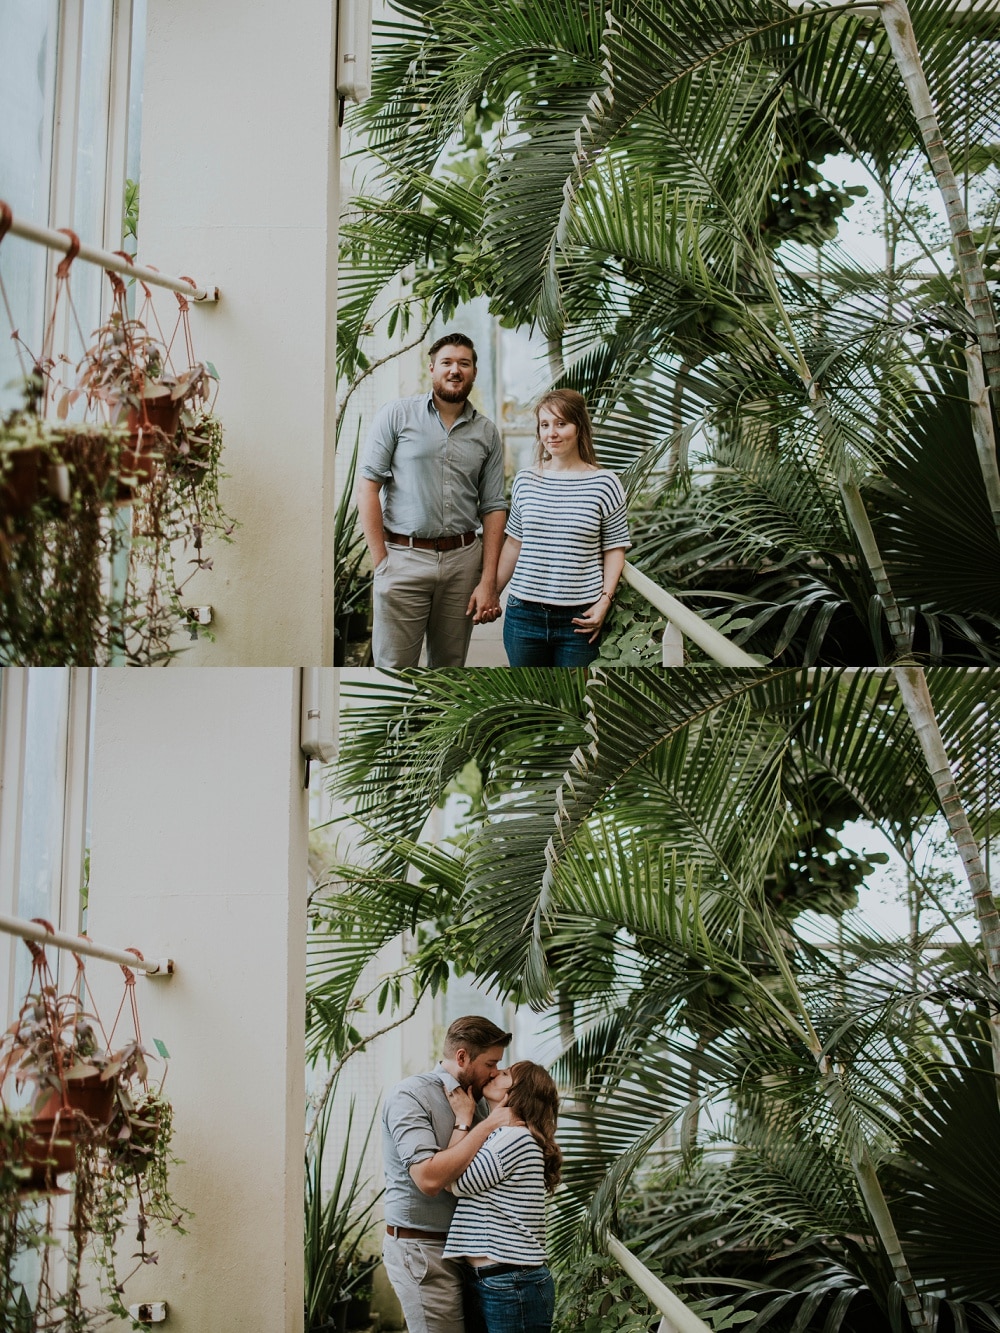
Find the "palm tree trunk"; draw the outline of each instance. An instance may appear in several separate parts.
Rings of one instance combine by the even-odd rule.
[[[822,1092],[834,1113],[846,1147],[850,1166],[884,1254],[890,1265],[904,1301],[914,1333],[930,1333],[930,1325],[896,1230],[864,1132],[835,1065],[826,1051],[809,1014],[807,1004],[781,942],[767,917],[762,914],[758,917],[758,925],[763,925],[764,938],[769,940],[771,957],[792,999],[792,1010],[797,1011],[801,1021],[796,1020],[796,1035],[805,1042],[816,1064]]]
[[[687,382],[693,370],[702,358],[685,354],[675,376],[671,399],[671,424],[673,435],[669,450],[666,468],[665,488],[674,481],[679,471],[682,454],[684,425],[683,418],[683,401]]]
[[[887,1201],[882,1190],[875,1165],[861,1129],[857,1124],[842,1084],[836,1072],[830,1067],[828,1058],[824,1055],[819,1062],[823,1089],[842,1129],[851,1138],[850,1159],[853,1172],[867,1209],[904,1300],[912,1328],[918,1333],[929,1333],[929,1322],[902,1248]]]
[[[791,1019],[793,1032],[808,1048],[818,1071],[820,1089],[834,1113],[847,1153],[850,1166],[883,1252],[891,1267],[905,1304],[914,1333],[930,1333],[930,1324],[902,1247],[865,1135],[835,1064],[826,1050],[811,1018],[807,1003],[779,934],[780,929],[766,911],[756,914],[756,922],[768,944],[770,957],[782,979],[791,1004],[783,1009],[786,1023]]]
[[[554,383],[561,379],[565,371],[561,341],[553,336],[548,336],[546,343],[546,351],[550,380]]]
[[[772,301],[789,336],[791,350],[786,349],[784,354],[789,365],[794,367],[806,392],[809,405],[822,438],[837,457],[836,474],[845,512],[884,610],[896,659],[911,660],[912,646],[900,608],[896,600],[860,490],[850,471],[850,462],[841,433],[822,388],[816,379],[794,334],[792,322],[784,306],[771,263],[760,270]],[[877,639],[874,646],[879,651]]]
[[[700,1077],[696,1063],[692,1062],[688,1069],[688,1089],[689,1099],[682,1116],[680,1131],[680,1147],[682,1155],[685,1159],[690,1157],[697,1145],[701,1106]],[[708,1043],[703,1037],[699,1036],[696,1043],[696,1048],[699,1053],[704,1052]]]
[[[976,325],[985,380],[994,398],[1000,399],[1000,336],[978,249],[973,238],[965,204],[949,158],[922,65],[906,0],[881,0],[879,10],[891,49],[907,91],[945,207],[968,306]],[[995,523],[1000,534],[1000,475],[995,446],[990,451],[979,447],[979,457]],[[970,380],[970,394],[978,448],[980,439],[993,436],[988,393],[979,399]]]
[[[975,344],[965,349],[973,434],[989,504],[997,531],[1000,538],[1000,468],[998,464],[994,425],[988,389],[985,382],[981,348]]]
[[[969,883],[989,974],[994,983],[1000,982],[1000,918],[978,846],[956,783],[937,720],[923,668],[911,666],[893,667],[895,680],[923,753],[937,793],[940,806],[947,819]],[[990,1028],[995,1072],[1000,1076],[1000,1014],[991,1013]]]
[[[909,658],[912,650],[910,638],[888,577],[871,523],[857,484],[849,475],[847,460],[842,460],[838,467],[838,483],[848,520],[855,535],[884,610],[895,654],[901,658]],[[838,431],[822,389],[810,378],[806,383],[810,405],[822,434],[831,444],[837,439]]]
[[[898,657],[910,659],[912,644],[892,589],[869,517],[856,482],[842,473],[838,482],[841,495],[850,524],[861,549],[867,566],[884,610],[895,653]]]

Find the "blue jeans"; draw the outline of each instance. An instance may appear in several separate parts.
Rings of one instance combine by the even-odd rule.
[[[510,593],[507,600],[503,628],[503,640],[510,667],[580,667],[589,665],[599,654],[598,643],[588,643],[588,634],[578,633],[571,621],[589,609],[587,605],[566,606],[525,601]]]
[[[548,1267],[544,1266],[511,1269],[503,1264],[509,1271],[491,1272],[489,1268],[477,1269],[466,1265],[466,1333],[550,1333],[554,1311],[554,1283]]]

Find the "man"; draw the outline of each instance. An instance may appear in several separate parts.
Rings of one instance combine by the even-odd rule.
[[[386,1235],[383,1245],[384,1267],[401,1303],[408,1333],[464,1333],[462,1262],[443,1258],[443,1250],[456,1200],[446,1187],[458,1178],[494,1129],[511,1121],[511,1112],[502,1106],[487,1115],[481,1106],[473,1123],[458,1121],[448,1097],[456,1089],[466,1089],[478,1102],[486,1085],[492,1080],[512,1036],[481,1016],[457,1018],[447,1030],[441,1061],[433,1071],[405,1079],[389,1091],[383,1109],[383,1157],[386,1179],[385,1203]]]
[[[472,341],[463,333],[450,333],[439,339],[430,347],[431,392],[387,403],[375,417],[363,454],[356,493],[359,515],[374,567],[373,665],[397,669],[416,665],[426,637],[428,667],[464,666],[473,625],[498,619],[497,565],[504,532],[506,510],[502,443],[496,426],[467,402],[477,374],[477,356]]]

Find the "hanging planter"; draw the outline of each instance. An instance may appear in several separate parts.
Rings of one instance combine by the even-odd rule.
[[[172,366],[172,342],[147,327],[154,316],[150,289],[143,283],[144,299],[138,315],[133,318],[128,315],[126,289],[119,274],[108,272],[114,295],[110,317],[96,331],[77,368],[77,383],[57,399],[57,412],[64,418],[82,396],[90,409],[101,408],[111,422],[122,426],[126,435],[119,468],[120,499],[130,500],[133,489],[156,478],[157,465],[173,455],[184,408],[189,404],[203,407],[208,400],[210,379],[206,365],[194,360],[188,320],[188,302],[179,296],[180,312],[174,336],[182,329],[190,363],[179,374]]]
[[[57,1178],[76,1169],[76,1147],[81,1129],[74,1115],[70,1114],[65,1116],[33,1116],[29,1132],[24,1142],[24,1165],[27,1169],[23,1187],[28,1192],[53,1192],[59,1188]]]
[[[78,432],[50,426],[33,412],[17,409],[0,422],[0,523],[10,535],[17,537],[16,522],[28,518],[36,507],[50,501],[58,505],[67,505],[70,495],[67,450],[68,439]]]
[[[75,319],[68,283],[70,255],[57,272],[56,292],[41,354],[25,378],[25,404],[0,422],[0,666],[161,665],[183,650],[191,624],[183,599],[187,581],[213,565],[206,548],[211,537],[230,540],[236,525],[223,511],[219,495],[223,429],[211,410],[218,381],[214,368],[194,358],[186,297],[178,295],[178,318],[169,339],[162,333],[147,286],[136,317],[129,316],[125,285],[117,274],[109,274],[115,294],[109,318],[86,340],[71,384],[61,382],[70,361],[52,354],[56,311],[61,299]],[[114,511],[130,505],[131,520]]]
[[[47,469],[47,461],[42,450],[37,447],[4,449],[0,466],[0,512],[15,518],[24,518],[39,500],[43,467]]]
[[[81,958],[76,954],[77,980],[73,990],[58,992],[42,947],[29,942],[33,962],[29,991],[15,1022],[0,1039],[0,1214],[5,1274],[0,1273],[0,1310],[27,1307],[25,1327],[52,1327],[103,1328],[109,1314],[128,1319],[123,1277],[115,1271],[117,1249],[130,1217],[136,1218],[135,1255],[139,1267],[157,1261],[146,1245],[154,1228],[182,1228],[185,1213],[170,1197],[172,1110],[160,1087],[150,1087],[147,1060],[139,1032],[134,970],[123,966],[125,992],[118,1016],[130,1006],[134,1036],[114,1049],[115,1024],[107,1035],[97,1015],[83,1009],[84,993],[93,1006]],[[81,1261],[86,1250],[103,1270],[102,1286],[106,1307],[99,1312],[85,1309]],[[48,1237],[40,1251],[42,1272],[32,1298],[17,1282],[20,1255],[39,1249],[38,1237]],[[51,1211],[43,1224],[38,1222],[39,1195],[68,1194],[69,1225],[55,1227]],[[49,1268],[49,1255],[60,1248],[53,1237],[67,1235],[67,1263]],[[29,1102],[26,1110],[10,1111],[4,1097],[7,1087]],[[61,1290],[55,1271],[65,1274]]]

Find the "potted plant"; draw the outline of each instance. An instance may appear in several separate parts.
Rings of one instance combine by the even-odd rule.
[[[352,1263],[347,1280],[350,1292],[346,1315],[346,1330],[367,1329],[371,1322],[371,1305],[373,1296],[375,1271],[382,1260],[376,1254],[359,1254]]]
[[[361,529],[353,494],[359,444],[356,438],[342,486],[335,515],[334,540],[335,579],[334,588],[335,628],[334,665],[345,665],[349,655],[349,645],[366,641],[369,631],[369,617],[373,576],[364,535]]]
[[[17,1095],[26,1095],[31,1119],[24,1140],[24,1165],[30,1169],[26,1182],[36,1188],[52,1188],[57,1175],[75,1168],[77,1146],[100,1142],[113,1113],[116,1087],[113,1074],[108,1072],[113,1065],[123,1072],[134,1063],[135,1053],[112,1055],[101,1049],[96,1037],[93,1020],[84,1011],[77,993],[59,994],[37,962],[32,976],[43,983],[23,1002],[17,1018],[0,1040],[0,1085],[11,1078]]]
[[[372,1222],[372,1213],[383,1191],[371,1195],[371,1180],[362,1169],[373,1130],[374,1116],[358,1148],[351,1150],[355,1107],[352,1099],[330,1189],[323,1189],[323,1165],[333,1098],[330,1094],[323,1105],[305,1152],[305,1333],[344,1333],[351,1296],[363,1283],[370,1270],[360,1263],[362,1246]],[[355,1152],[357,1163],[352,1173],[349,1163]]]
[[[96,330],[77,368],[77,384],[58,395],[56,414],[64,420],[79,398],[84,397],[90,408],[100,407],[111,422],[124,424],[128,437],[121,457],[120,477],[123,488],[153,479],[156,466],[171,450],[185,406],[203,405],[208,401],[210,377],[206,364],[194,363],[178,373],[170,369],[169,350],[139,319],[127,316],[123,283],[115,286],[115,304],[109,319]]]
[[[113,1051],[99,1038],[100,1021],[84,1011],[81,996],[83,965],[78,957],[77,987],[67,992],[58,992],[41,948],[29,942],[33,955],[32,979],[17,1018],[0,1040],[0,1093],[6,1084],[25,1104],[18,1110],[9,1110],[9,1096],[0,1097],[0,1252],[8,1273],[0,1292],[0,1313],[9,1320],[0,1327],[42,1328],[55,1311],[65,1312],[66,1326],[82,1331],[105,1324],[108,1311],[127,1319],[123,1277],[116,1271],[119,1242],[134,1218],[136,1267],[155,1261],[146,1244],[151,1225],[182,1227],[185,1214],[170,1197],[168,1172],[171,1156],[172,1111],[161,1090],[149,1089],[147,1057],[137,1034]],[[39,1195],[70,1194],[63,1283],[55,1290],[53,1251],[63,1250],[54,1240],[59,1229],[49,1203],[47,1215],[38,1213]],[[101,1312],[84,1307],[82,1265],[88,1252],[97,1263],[106,1304]],[[38,1250],[42,1266],[36,1293],[31,1297],[11,1276],[21,1255]]]
[[[209,536],[230,540],[236,524],[223,512],[219,497],[222,426],[197,394],[182,403],[172,439],[160,438],[157,466],[149,478],[137,475],[127,423],[57,421],[35,412],[36,388],[28,385],[26,404],[0,421],[0,665],[149,665],[165,661],[180,650],[172,638],[188,621],[182,599],[187,579],[212,564],[205,550]],[[115,511],[124,497],[133,507],[128,520]]]

